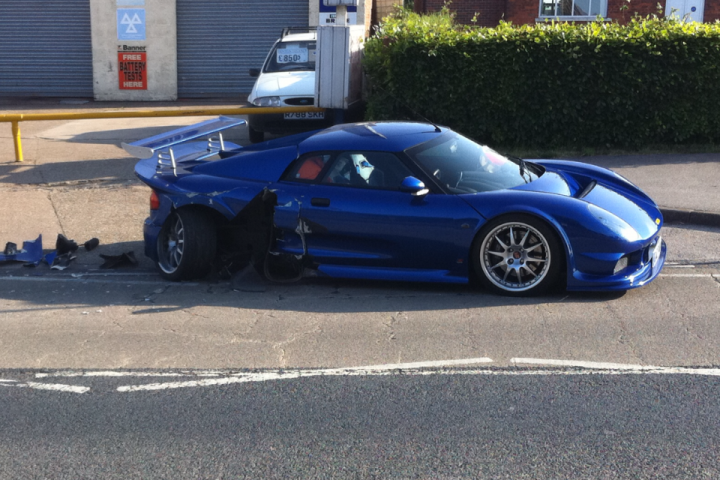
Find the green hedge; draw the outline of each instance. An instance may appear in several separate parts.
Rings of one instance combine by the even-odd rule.
[[[648,144],[720,141],[720,23],[708,24],[688,23],[662,18],[634,18],[626,25],[600,21],[580,24],[550,23],[518,27],[505,22],[493,29],[455,26],[447,12],[424,16],[402,10],[385,21],[365,47],[365,68],[369,78],[367,119],[430,119],[487,143],[531,147],[551,146],[556,147],[638,147]]]

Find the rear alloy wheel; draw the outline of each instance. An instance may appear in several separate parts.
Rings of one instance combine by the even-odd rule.
[[[217,236],[214,222],[196,210],[178,210],[170,215],[165,222],[158,237],[157,244],[158,265],[161,277],[173,281],[187,280],[205,277],[211,270],[217,247]]]
[[[259,143],[264,141],[264,133],[265,132],[256,130],[252,127],[248,127],[249,139],[251,143]]]
[[[541,221],[526,215],[516,215],[494,221],[484,228],[478,238],[473,249],[473,259],[475,271],[483,284],[496,292],[511,296],[527,296],[540,294],[557,283],[563,263],[562,252],[556,234]]]

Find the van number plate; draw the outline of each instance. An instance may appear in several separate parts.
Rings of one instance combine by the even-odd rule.
[[[294,112],[290,113],[284,113],[284,120],[302,120],[307,119],[312,120],[325,119],[324,112]]]

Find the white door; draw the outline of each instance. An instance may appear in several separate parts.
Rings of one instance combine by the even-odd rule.
[[[666,16],[675,16],[679,18],[684,18],[688,21],[703,22],[704,6],[704,0],[667,0],[666,5],[666,11],[665,9]]]

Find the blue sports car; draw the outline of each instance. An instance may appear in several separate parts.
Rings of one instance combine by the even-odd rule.
[[[447,128],[423,123],[399,122],[374,122],[347,124],[243,147],[223,140],[222,130],[246,123],[242,120],[221,117],[122,146],[131,154],[142,159],[135,168],[140,179],[151,187],[150,214],[144,225],[145,253],[156,262],[163,277],[174,281],[205,277],[212,270],[230,272],[253,267],[274,281],[293,281],[309,275],[363,279],[465,283],[475,278],[492,291],[507,295],[535,295],[557,286],[571,290],[624,290],[644,285],[656,278],[663,267],[667,248],[659,235],[663,220],[657,205],[640,189],[612,171],[572,161],[519,159],[502,155]]]

